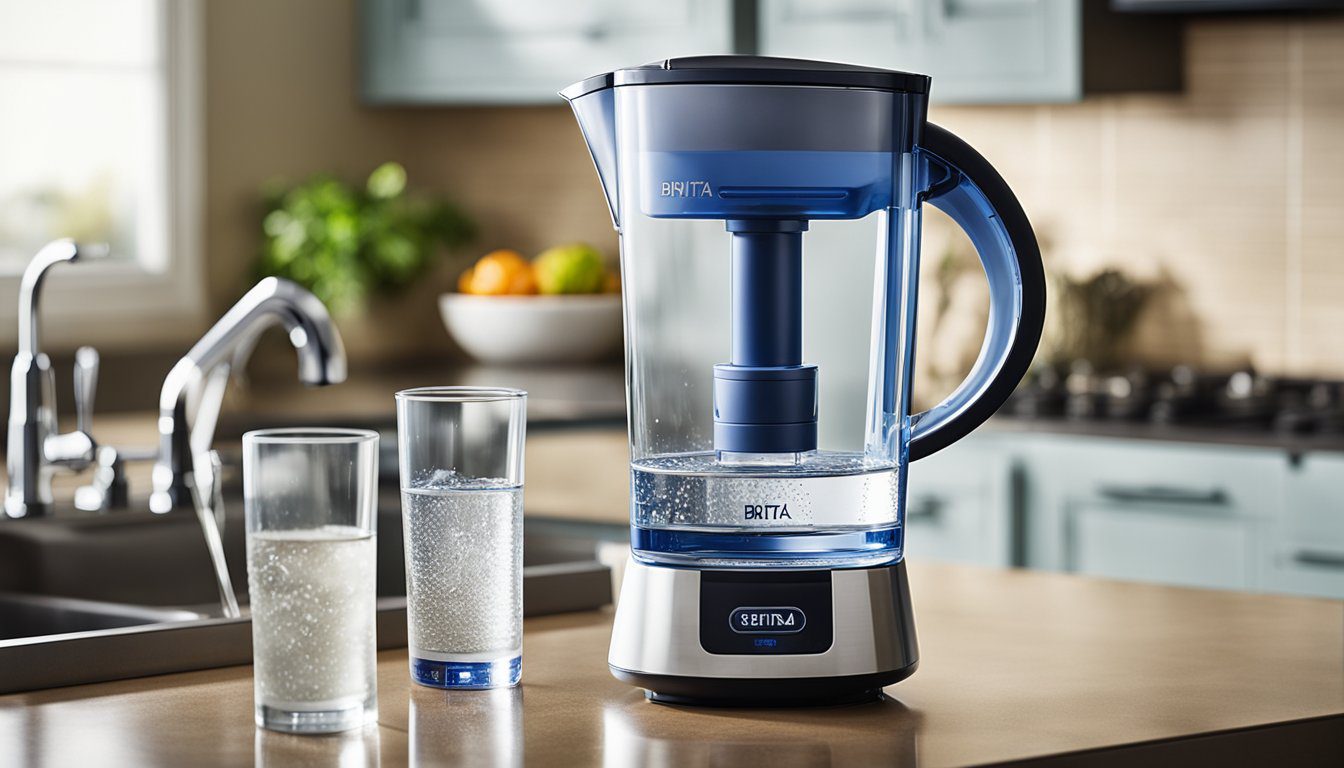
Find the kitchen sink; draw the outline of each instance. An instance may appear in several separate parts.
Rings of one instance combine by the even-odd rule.
[[[159,515],[138,511],[93,514],[70,511],[48,517],[0,522],[0,592],[46,595],[147,606],[184,608],[218,614],[218,593],[203,537],[195,513],[181,510]],[[552,571],[598,570],[597,551],[601,539],[622,538],[625,529],[528,519],[524,527],[524,567]],[[381,490],[378,515],[377,594],[381,597],[405,596],[405,587],[400,502],[396,487]],[[224,506],[226,514],[222,538],[229,571],[240,601],[245,603],[247,587],[243,508],[240,489],[226,491]],[[545,600],[536,592],[524,595],[529,613],[552,612],[564,594],[558,593]],[[609,594],[591,594],[591,599],[609,598]]]
[[[197,517],[190,508],[152,515],[144,498],[132,497],[129,509],[94,514],[58,504],[50,516],[0,521],[0,693],[249,663],[251,659],[251,631],[247,605],[245,530],[237,442],[226,437],[219,449],[224,459],[222,542],[230,575],[244,613],[243,618],[223,618],[211,563]],[[524,527],[523,608],[527,617],[596,608],[612,603],[612,571],[599,561],[599,549],[628,536],[626,526],[541,519],[528,515]],[[406,646],[405,591],[401,503],[396,474],[395,433],[384,435],[377,516],[377,636],[380,649]]]
[[[227,518],[223,538],[230,572],[245,612],[243,618],[223,618],[202,534],[192,512],[54,516],[0,523],[0,694],[4,693],[249,663],[251,659],[251,629],[246,604],[246,571],[241,500],[226,499]],[[612,535],[572,524],[527,520],[524,539],[523,602],[527,617],[596,608],[612,602],[611,570],[596,560],[600,541]],[[379,649],[405,647],[406,629],[400,506],[384,499],[379,511],[377,633]]]
[[[153,557],[172,553],[171,562],[208,570],[208,566],[183,557],[180,550],[201,537],[199,529],[162,515],[131,520],[129,513],[113,526],[63,526],[46,519],[42,538],[14,535],[25,525],[2,525],[6,548],[52,564],[45,572],[59,577],[58,581],[29,580],[32,586],[76,589],[88,595],[115,592],[107,583],[130,588],[142,596],[181,601],[196,608],[139,605],[46,594],[0,593],[0,694],[54,687],[251,663],[251,629],[246,604],[243,618],[221,617],[215,587],[207,572],[177,580]],[[598,541],[575,532],[559,534],[534,531],[525,536],[523,577],[524,615],[533,616],[597,608],[612,602],[611,571],[595,559]],[[404,577],[384,573],[401,569],[399,522],[380,532],[379,591],[376,631],[379,649],[406,647]],[[152,578],[103,580],[123,567]],[[241,551],[229,554],[231,570],[244,568]],[[141,530],[129,539],[148,546],[126,548],[127,531]],[[245,577],[234,576],[245,604]],[[241,537],[240,521],[229,526]],[[69,557],[83,552],[85,559]],[[203,544],[198,557],[206,557]]]
[[[0,641],[37,636],[57,635],[107,629],[201,619],[202,615],[193,611],[133,605],[46,595],[30,595],[11,593],[0,593]]]

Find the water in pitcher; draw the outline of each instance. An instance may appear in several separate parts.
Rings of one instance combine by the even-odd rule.
[[[903,482],[895,462],[878,461],[856,452],[816,451],[784,457],[749,457],[726,461],[722,455],[708,452],[656,456],[632,462],[632,538],[635,556],[649,562],[714,567],[865,567],[900,560],[902,540],[899,512]]]

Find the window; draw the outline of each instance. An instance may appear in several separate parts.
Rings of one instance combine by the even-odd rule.
[[[14,333],[19,275],[43,243],[61,237],[109,245],[106,259],[53,269],[42,302],[44,336],[58,344],[88,343],[119,344],[177,340],[194,330],[202,298],[196,228],[198,202],[200,66],[197,0],[0,0],[0,161],[0,333]]]

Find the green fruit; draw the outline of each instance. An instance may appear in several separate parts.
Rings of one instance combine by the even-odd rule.
[[[371,173],[367,181],[366,188],[370,196],[376,199],[387,200],[397,197],[405,190],[407,177],[404,167],[395,162],[385,162]]]
[[[534,260],[533,265],[539,290],[543,294],[577,294],[596,293],[602,290],[606,271],[601,254],[590,245],[580,243],[553,247],[543,252]]]

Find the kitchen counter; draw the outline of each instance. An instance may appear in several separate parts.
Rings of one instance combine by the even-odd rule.
[[[374,423],[395,421],[394,393],[404,389],[426,386],[516,387],[528,391],[528,424],[602,422],[624,427],[626,407],[624,373],[620,363],[540,366],[510,366],[460,363],[451,365],[352,370],[348,380],[335,386],[313,388],[301,385],[292,377],[258,379],[249,386],[232,389],[228,406],[221,416],[221,432],[227,434],[237,427],[254,428],[259,424],[282,425],[292,422],[307,425],[323,421]]]
[[[510,691],[445,693],[412,686],[407,677],[405,651],[384,652],[379,658],[379,725],[337,737],[300,737],[256,731],[251,722],[251,668],[238,667],[0,697],[0,754],[13,764],[240,765],[334,764],[349,765],[453,764],[606,765],[925,765],[979,764],[1067,756],[1050,764],[1115,764],[1158,759],[1170,764],[1220,758],[1242,763],[1338,765],[1344,758],[1344,603],[1116,583],[1052,574],[913,563],[911,573],[922,656],[919,671],[876,704],[801,710],[722,710],[657,706],[609,676],[604,662],[611,618],[609,610],[527,620],[523,687]]]

